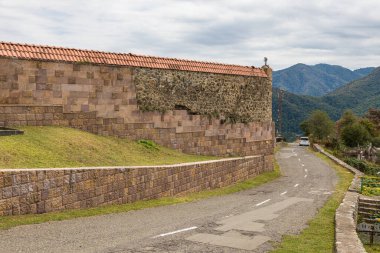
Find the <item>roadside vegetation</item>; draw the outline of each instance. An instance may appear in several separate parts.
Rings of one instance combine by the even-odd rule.
[[[364,117],[359,117],[349,110],[344,112],[340,119],[335,123],[331,121],[325,112],[317,111],[313,112],[306,121],[301,124],[303,131],[310,136],[312,141],[320,143],[324,145],[327,151],[365,174],[361,179],[361,187],[360,191],[362,195],[371,196],[380,196],[380,109],[370,109]],[[380,247],[377,245],[365,245],[367,252],[380,252]]]
[[[274,171],[264,173],[251,179],[226,187],[189,194],[181,197],[170,197],[151,200],[118,205],[112,205],[80,210],[70,210],[52,213],[33,215],[7,216],[0,217],[0,229],[9,229],[9,228],[21,225],[41,223],[51,221],[57,221],[85,217],[115,213],[125,212],[147,208],[177,204],[195,201],[212,197],[220,196],[237,192],[257,187],[261,185],[269,182],[281,176],[280,169],[277,163],[275,161]]]
[[[367,253],[379,253],[380,251],[380,245],[371,245],[373,246],[369,245],[364,245],[365,249],[366,249]]]
[[[336,164],[322,154],[316,153],[317,156],[326,161],[329,165],[331,167],[335,169],[339,178],[338,183],[334,192],[323,207],[319,211],[315,218],[309,222],[309,226],[298,235],[290,235],[284,236],[280,244],[274,245],[276,248],[272,253],[288,253],[301,252],[305,253],[328,252],[334,252],[334,246],[335,224],[334,225],[335,212],[342,201],[347,190],[350,185],[353,178],[353,175],[344,168]]]
[[[131,141],[127,139],[101,136],[70,128],[58,127],[45,127],[23,127],[20,129],[25,131],[24,135],[6,136],[0,137],[0,168],[43,168],[66,167],[101,166],[120,166],[143,165],[158,165],[220,159],[216,157],[193,155],[186,154],[160,146],[149,140]]]
[[[328,117],[327,113],[320,111],[314,111],[300,126],[306,134],[310,136],[313,142],[318,142],[324,145],[328,152],[339,158],[348,164],[363,172],[366,176],[363,178],[363,182],[369,182],[362,189],[362,194],[372,196],[379,196],[380,194],[380,163],[380,110],[376,109],[370,109],[364,117],[359,117],[351,111],[345,111],[339,120],[335,123]]]

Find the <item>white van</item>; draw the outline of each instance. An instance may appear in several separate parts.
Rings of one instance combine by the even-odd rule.
[[[308,137],[300,137],[300,141],[299,145],[302,146],[310,146],[310,143]]]

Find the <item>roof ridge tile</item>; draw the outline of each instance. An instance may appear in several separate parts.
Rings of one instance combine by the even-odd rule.
[[[234,64],[220,63],[187,59],[181,59],[170,57],[160,57],[134,54],[132,53],[108,52],[93,50],[69,48],[45,45],[25,44],[0,41],[0,57],[15,57],[23,59],[48,60],[74,62],[85,62],[101,64],[140,67],[167,69],[181,70],[225,74],[263,77],[267,77],[266,73],[261,68],[257,68],[253,66],[243,66]]]

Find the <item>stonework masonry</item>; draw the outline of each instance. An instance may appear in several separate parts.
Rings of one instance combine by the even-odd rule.
[[[271,102],[272,90],[271,69],[267,66],[261,68],[173,59],[101,52],[0,42],[0,127],[35,126],[63,126],[77,128],[97,134],[124,137],[134,140],[149,139],[161,145],[188,153],[221,156],[247,156],[243,158],[234,158],[208,162],[167,166],[98,168],[0,170],[0,215],[10,215],[47,212],[145,200],[168,196],[176,196],[192,192],[226,186],[255,176],[263,172],[273,170],[274,127],[271,117]]]
[[[273,155],[274,127],[271,118],[271,78],[260,76],[245,76],[165,69],[159,69],[124,66],[98,65],[84,62],[80,63],[34,60],[0,57],[0,126],[45,125],[59,125],[72,127],[103,135],[114,135],[134,139],[150,139],[162,145],[180,150],[187,153],[225,156],[230,155]],[[270,68],[265,69],[269,74]]]
[[[179,196],[189,193],[226,186],[255,176],[263,172],[272,170],[273,156],[252,156],[241,158],[233,158],[204,162],[162,166],[87,168],[53,169],[6,169],[0,170],[0,216],[43,213],[63,210],[93,207],[111,204],[129,203],[140,200],[146,200],[170,196]]]

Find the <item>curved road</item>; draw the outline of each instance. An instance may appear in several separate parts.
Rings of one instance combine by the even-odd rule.
[[[293,144],[281,149],[277,154],[277,158],[284,176],[272,182],[253,189],[225,196],[211,198],[195,202],[122,213],[40,224],[21,226],[0,232],[0,252],[129,252],[266,252],[271,250],[273,241],[280,241],[283,235],[299,233],[324,203],[332,192],[337,181],[337,177],[334,171],[328,165],[308,151],[306,147],[300,147]]]

